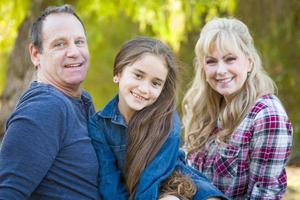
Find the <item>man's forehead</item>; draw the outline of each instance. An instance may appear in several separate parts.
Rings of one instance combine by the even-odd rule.
[[[59,25],[64,24],[68,24],[70,23],[79,25],[83,28],[82,24],[81,23],[73,14],[69,13],[53,13],[49,15],[44,19],[43,26],[43,28],[47,28],[49,26]]]
[[[57,37],[63,37],[72,36],[85,37],[85,34],[84,29],[80,21],[73,15],[69,13],[53,13],[46,17],[43,23],[42,30],[43,35],[43,39],[46,39],[54,36]]]

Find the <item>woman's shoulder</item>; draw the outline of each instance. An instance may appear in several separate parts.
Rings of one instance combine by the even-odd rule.
[[[267,113],[271,115],[282,115],[286,116],[286,112],[282,104],[278,97],[272,94],[267,94],[269,95],[264,95],[258,98],[255,103],[250,112],[253,115],[258,115],[263,113]]]

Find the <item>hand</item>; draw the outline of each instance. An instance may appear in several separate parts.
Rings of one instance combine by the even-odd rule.
[[[177,197],[172,195],[169,195],[165,196],[161,198],[158,199],[160,200],[181,200]],[[212,198],[212,200],[213,200],[213,199]]]

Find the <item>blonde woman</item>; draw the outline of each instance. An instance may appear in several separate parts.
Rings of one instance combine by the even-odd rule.
[[[183,119],[188,156],[188,160],[190,164],[208,177],[220,190],[233,199],[281,199],[285,193],[287,182],[285,167],[292,146],[292,126],[280,101],[274,94],[276,89],[275,84],[263,69],[260,58],[254,46],[252,38],[246,25],[242,22],[233,18],[214,18],[203,27],[195,48],[196,58],[196,68],[195,77],[191,87],[186,94],[183,101]]]

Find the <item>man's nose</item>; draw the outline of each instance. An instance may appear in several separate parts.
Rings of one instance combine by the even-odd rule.
[[[67,56],[70,57],[75,57],[79,55],[79,50],[77,46],[75,45],[77,44],[71,44],[67,49]]]

